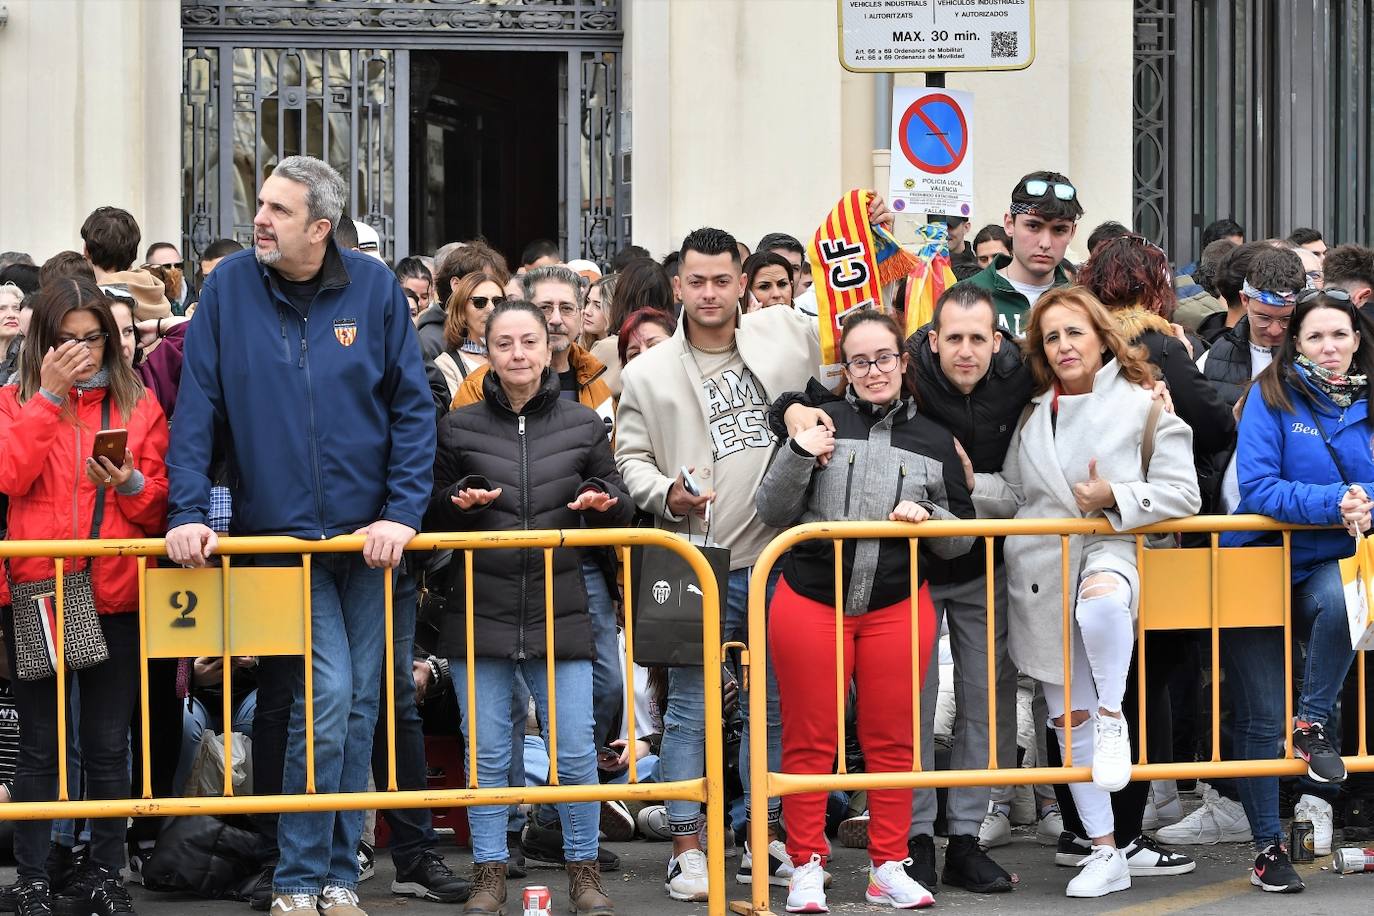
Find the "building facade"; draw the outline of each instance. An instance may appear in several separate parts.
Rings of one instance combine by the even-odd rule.
[[[835,0],[8,0],[9,18],[0,39],[0,250],[20,248],[41,257],[79,244],[76,229],[93,206],[118,203],[136,213],[149,240],[175,240],[190,257],[219,236],[249,240],[256,186],[282,156],[305,152],[331,161],[350,183],[349,215],[378,229],[389,260],[481,234],[513,259],[529,239],[554,238],[568,255],[605,259],[629,239],[660,256],[698,224],[724,225],[750,244],[770,230],[807,236],[846,188],[886,184],[884,82],[839,67]],[[975,224],[1000,221],[1015,178],[1038,167],[1063,171],[1079,185],[1088,225],[1107,218],[1132,224],[1186,260],[1205,221],[1233,213],[1257,236],[1314,224],[1335,238],[1370,239],[1370,0],[1034,0],[1037,56],[1025,71],[949,74],[948,86],[974,92]],[[896,85],[922,85],[922,74],[897,74]]]

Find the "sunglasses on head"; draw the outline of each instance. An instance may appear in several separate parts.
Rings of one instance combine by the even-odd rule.
[[[1025,193],[1032,197],[1043,197],[1052,187],[1055,197],[1060,200],[1067,201],[1075,199],[1076,195],[1076,190],[1072,185],[1061,182],[1052,182],[1042,179],[1031,179],[1025,181],[1022,186]]]
[[[1349,292],[1342,288],[1333,286],[1329,286],[1321,289],[1309,288],[1300,292],[1296,299],[1296,304],[1303,304],[1313,300],[1320,296],[1347,303],[1353,302]]]

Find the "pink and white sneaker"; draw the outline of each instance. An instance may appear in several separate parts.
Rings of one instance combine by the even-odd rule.
[[[825,875],[820,856],[813,853],[809,861],[795,868],[789,880],[789,891],[785,910],[790,913],[829,913],[824,890]]]
[[[908,875],[905,867],[913,862],[909,858],[902,861],[888,861],[879,866],[871,866],[869,881],[865,896],[869,903],[889,905],[897,909],[920,909],[934,905],[934,897],[928,889]]]

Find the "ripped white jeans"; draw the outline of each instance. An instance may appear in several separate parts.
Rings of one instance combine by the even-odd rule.
[[[1073,642],[1069,705],[1066,710],[1064,684],[1045,682],[1043,686],[1049,717],[1059,739],[1061,754],[1066,754],[1066,728],[1072,733],[1072,762],[1074,766],[1090,766],[1093,758],[1094,720],[1099,708],[1120,713],[1135,640],[1130,588],[1125,579],[1115,572],[1088,569],[1080,580],[1075,609],[1076,631]],[[1091,839],[1113,833],[1113,819],[1109,793],[1092,783],[1069,784],[1085,829]],[[1089,719],[1079,726],[1055,725],[1054,720],[1064,720],[1069,709],[1089,712]]]

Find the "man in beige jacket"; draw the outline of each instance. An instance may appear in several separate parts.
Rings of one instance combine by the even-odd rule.
[[[674,336],[638,357],[623,373],[624,389],[617,415],[617,465],[638,508],[655,516],[657,526],[687,534],[708,534],[711,542],[731,549],[731,569],[722,632],[723,640],[746,640],[749,576],[757,556],[777,531],[761,523],[754,514],[754,496],[776,447],[766,419],[772,399],[786,391],[802,389],[820,362],[818,323],[788,308],[773,308],[743,316],[738,307],[744,284],[736,239],[719,229],[698,229],[682,244],[679,274],[672,279],[683,300],[682,320]],[[698,779],[704,772],[704,682],[702,668],[670,668],[661,763],[663,780]],[[675,840],[664,889],[676,900],[706,900],[708,889],[706,865],[698,837],[700,804],[669,800],[666,813]],[[780,726],[775,683],[769,671],[769,766],[776,771],[781,763]],[[771,843],[766,857],[771,880],[785,886],[792,870],[781,842]],[[740,773],[748,793],[748,716],[740,752]],[[689,467],[702,495],[688,493],[678,469]],[[753,859],[746,846],[738,878],[749,881]],[[768,815],[775,824],[781,810],[773,800]],[[707,503],[712,509],[709,531],[705,531]]]

